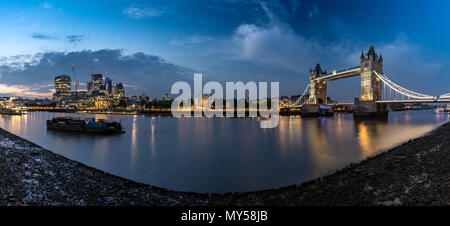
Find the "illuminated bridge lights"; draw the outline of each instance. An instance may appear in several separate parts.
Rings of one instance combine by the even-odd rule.
[[[391,89],[390,92],[392,98],[392,91],[394,91],[394,99],[390,99],[378,100],[375,102],[382,103],[422,103],[445,102],[450,102],[450,93],[445,94],[438,96],[433,96],[420,93],[407,89],[397,84],[390,79],[384,74],[380,74],[374,70],[373,71],[376,76],[377,81],[381,80],[384,85]],[[330,74],[314,79],[317,80],[329,81],[360,75],[360,66],[351,68],[339,71],[334,71]],[[308,84],[301,96],[293,103],[289,105],[282,102],[280,102],[283,108],[289,108],[300,107],[305,103],[301,103],[304,97],[307,93],[309,89],[309,84]],[[351,102],[347,102],[344,104],[354,104]],[[402,98],[408,98],[406,99],[400,99]]]

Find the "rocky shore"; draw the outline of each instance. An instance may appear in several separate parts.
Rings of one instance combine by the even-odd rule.
[[[127,180],[84,165],[48,151],[37,145],[0,129],[0,205],[99,205],[103,206],[116,205],[155,205],[162,206],[185,205],[303,205],[309,206],[314,205],[450,205],[450,122],[425,135],[357,164],[352,165],[331,175],[307,182],[282,188],[255,192],[227,194],[202,194],[171,191]]]

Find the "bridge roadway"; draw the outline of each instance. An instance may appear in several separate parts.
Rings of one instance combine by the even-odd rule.
[[[442,95],[437,99],[437,97],[433,97],[425,95],[410,91],[399,86],[392,82],[386,77],[382,77],[377,74],[382,81],[385,82],[389,81],[391,82],[386,85],[403,95],[409,96],[408,94],[414,96],[412,97],[417,99],[405,100],[407,99],[395,100],[385,100],[375,101],[378,103],[384,103],[388,104],[395,103],[406,103],[404,104],[411,103],[450,103],[450,93]],[[330,81],[357,76],[361,75],[361,68],[362,67],[358,66],[353,67],[337,71],[335,70],[331,73],[325,75],[314,79],[316,81],[320,81],[324,80],[326,81]],[[354,105],[354,101],[343,101],[345,102],[340,102],[328,104],[329,105],[336,105],[334,104],[343,105]],[[294,104],[290,106],[284,106],[281,108],[297,107],[301,107],[303,104]],[[306,94],[309,84],[302,95],[302,96]],[[402,88],[401,91],[397,89]],[[414,97],[418,95],[421,96]]]
[[[357,67],[353,67],[346,69],[338,71],[333,71],[333,72],[323,76],[319,77],[315,79],[316,81],[320,80],[324,80],[331,81],[346,78],[357,76],[359,76],[361,72],[361,67],[359,66],[355,66]]]
[[[378,103],[385,103],[389,104],[394,103],[406,103],[404,104],[411,103],[450,103],[450,98],[446,98],[444,99],[440,99],[436,100],[432,99],[416,100],[385,100],[375,101]],[[353,101],[349,101],[347,102],[343,102],[331,103],[327,105],[354,105],[354,103]]]
[[[450,98],[443,98],[445,99],[433,100],[435,99],[416,100],[387,100],[375,101],[378,103],[384,103],[388,104],[397,103],[401,103],[405,104],[412,103],[450,103]],[[342,102],[338,102],[332,103],[326,104],[330,106],[339,105],[354,105],[354,102],[352,101],[346,101]],[[303,105],[298,105],[292,107],[301,107],[304,105],[302,104]],[[284,108],[289,108],[287,107],[281,107]]]

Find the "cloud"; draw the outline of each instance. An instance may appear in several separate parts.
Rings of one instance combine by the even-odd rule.
[[[225,49],[234,59],[239,59],[287,69],[296,72],[304,73],[318,61],[325,61],[334,59],[335,64],[340,65],[346,64],[347,55],[357,50],[352,48],[350,42],[343,41],[339,43],[334,43],[327,45],[323,45],[314,39],[308,39],[296,34],[289,24],[283,22],[272,12],[273,11],[262,2],[261,6],[270,22],[262,25],[248,24],[241,24],[235,31],[230,41],[226,45],[230,47]]]
[[[55,36],[41,33],[33,33],[32,35],[31,33],[31,38],[35,39],[44,40],[59,40],[59,38]]]
[[[184,38],[175,38],[169,43],[174,46],[178,46],[191,47],[195,45],[201,44],[212,41],[215,39],[209,36],[195,35]]]
[[[262,3],[261,7],[264,11],[270,20],[267,24],[260,25],[252,24],[240,24],[236,29],[230,40],[222,43],[230,48],[221,48],[234,59],[249,61],[281,67],[298,72],[303,72],[310,67],[314,66],[315,62],[321,62],[325,65],[329,65],[334,68],[353,66],[359,65],[359,59],[361,52],[361,47],[367,47],[371,44],[353,40],[341,40],[327,44],[320,42],[313,38],[308,39],[296,33],[289,24],[285,23],[276,16],[269,7]],[[441,64],[432,62],[423,55],[423,50],[420,45],[410,42],[405,35],[400,34],[394,42],[390,43],[382,43],[375,47],[384,53],[383,56],[389,58],[390,62],[385,62],[385,67],[391,67],[409,64],[405,62],[416,62],[415,66],[423,68],[428,71],[436,71],[441,68]]]
[[[15,96],[25,96],[31,98],[48,98],[52,96],[52,92],[49,88],[47,91],[41,91],[42,87],[33,88],[28,86],[20,85],[8,85],[0,83],[0,94],[2,95]]]
[[[450,78],[444,67],[446,63],[439,59],[431,58],[425,55],[426,50],[419,44],[412,42],[405,34],[400,34],[393,42],[380,45],[378,49],[382,52],[384,61],[384,72],[398,84],[414,91],[432,95],[438,95],[448,91],[450,88]]]
[[[362,46],[366,53],[370,44],[356,41],[344,40],[328,44],[321,43],[313,39],[307,39],[294,33],[292,29],[285,24],[276,24],[266,26],[259,26],[251,24],[243,24],[238,27],[229,44],[229,52],[233,59],[256,63],[262,67],[288,70],[296,74],[302,75],[303,85],[307,83],[307,72],[317,62],[321,63],[322,68],[331,71],[359,65]],[[412,90],[432,95],[439,95],[449,89],[442,84],[450,84],[450,78],[441,75],[446,73],[443,69],[443,62],[425,57],[423,48],[418,44],[410,42],[402,38],[398,38],[395,42],[375,45],[377,51],[381,51],[384,59],[384,70],[386,74],[400,85]],[[346,80],[330,86],[336,90],[330,90],[331,97],[347,100],[351,97],[359,96],[359,81]],[[288,78],[278,77],[283,83]],[[433,81],[438,80],[444,81],[440,84]]]
[[[253,64],[268,71],[277,71],[278,73],[272,73],[274,79],[281,82],[281,86],[294,90],[299,90],[306,86],[308,79],[307,75],[309,70],[317,62],[321,63],[322,69],[327,69],[329,73],[334,69],[341,69],[360,65],[361,47],[367,52],[370,44],[351,37],[326,44],[314,38],[307,38],[295,32],[290,25],[286,23],[275,15],[269,6],[260,4],[269,20],[264,24],[242,24],[238,26],[232,36],[221,44],[220,52],[230,59]],[[450,82],[450,77],[441,75],[446,73],[443,69],[443,63],[441,59],[426,57],[425,50],[420,44],[412,42],[404,35],[399,35],[395,41],[388,43],[375,43],[375,50],[383,53],[385,73],[400,85],[412,90],[432,95],[438,95],[446,91]],[[330,83],[329,89],[331,97],[343,100],[349,100],[360,95],[360,80],[355,78]],[[295,87],[285,87],[291,85],[295,83]],[[434,82],[439,80],[444,82]]]
[[[69,43],[74,43],[72,44],[76,45],[80,42],[85,39],[86,36],[82,35],[68,35],[67,34],[66,39]]]
[[[320,10],[317,4],[313,4],[312,7],[312,8],[308,14],[308,18],[310,19],[314,18],[312,17],[320,13]]]
[[[43,2],[45,3],[41,4],[41,7],[45,9],[52,9],[54,6],[51,4],[47,2]]]
[[[40,97],[44,96],[51,97],[51,91],[54,87],[47,84],[53,84],[55,75],[64,74],[72,75],[71,66],[73,63],[76,69],[77,77],[83,84],[90,80],[91,68],[97,73],[103,73],[108,72],[108,76],[115,82],[123,82],[126,87],[130,87],[126,91],[128,95],[145,93],[153,97],[159,97],[164,93],[170,93],[171,86],[174,82],[182,80],[187,81],[192,79],[193,70],[170,63],[157,56],[141,53],[135,53],[130,55],[126,55],[120,50],[103,49],[98,51],[52,52],[41,53],[29,56],[15,56],[7,58],[0,58],[0,74],[2,75],[1,82],[0,93],[10,93],[15,95],[24,96]]]
[[[40,62],[39,61],[41,56],[38,54],[33,55],[27,54],[21,54],[23,55],[18,55],[7,57],[0,57],[0,72],[1,70],[2,69],[7,70],[5,69],[12,70],[24,70],[26,65],[35,65]]]
[[[139,19],[151,17],[157,17],[165,13],[162,9],[160,9],[141,4],[133,4],[125,8],[122,12],[122,14],[130,18],[135,19]]]
[[[58,36],[54,35],[47,34],[41,33],[32,33],[31,36],[32,39],[41,40],[45,40],[49,41],[54,40],[61,40]],[[76,45],[80,42],[82,41],[87,37],[84,35],[66,35],[64,40],[74,45]]]

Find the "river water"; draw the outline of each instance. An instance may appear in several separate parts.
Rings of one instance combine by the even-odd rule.
[[[260,119],[242,118],[181,118],[145,116],[134,116],[71,114],[36,112],[21,116],[0,115],[0,127],[68,158],[122,177],[152,185],[180,191],[209,192],[240,192],[274,188],[294,184],[321,176],[374,155],[382,151],[428,132],[450,119],[449,114],[437,114],[430,110],[414,111],[390,112],[387,120],[377,121],[373,120],[355,121],[351,114],[337,114],[333,117],[319,118],[280,117],[279,127],[272,129],[260,129]],[[112,136],[98,136],[74,134],[47,130],[45,124],[46,120],[60,115],[70,115],[83,118],[92,117],[120,120],[126,133]]]

